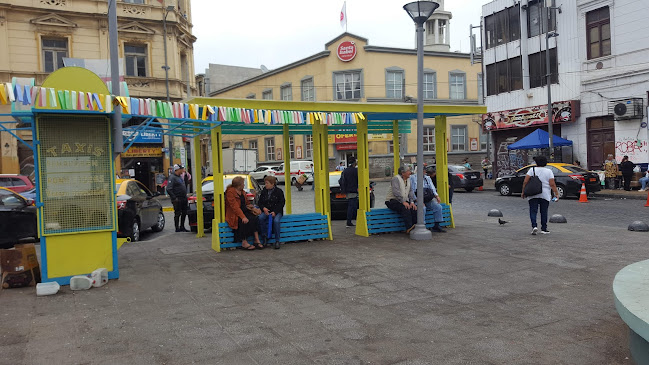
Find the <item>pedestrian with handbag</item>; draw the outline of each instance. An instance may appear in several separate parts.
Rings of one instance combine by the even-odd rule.
[[[552,200],[557,202],[559,195],[552,170],[545,167],[547,164],[547,158],[544,156],[537,156],[533,158],[537,165],[529,169],[524,180],[521,198],[528,198],[530,217],[532,228],[531,234],[535,236],[538,232],[537,223],[537,214],[540,207],[541,217],[541,234],[550,234],[547,226],[549,202]],[[552,198],[551,192],[554,192],[554,198]]]

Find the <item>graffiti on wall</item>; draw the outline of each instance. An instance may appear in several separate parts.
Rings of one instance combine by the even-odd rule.
[[[615,153],[616,159],[618,163],[622,161],[623,156],[627,155],[632,162],[638,163],[642,163],[647,162],[649,155],[649,145],[647,140],[640,140],[635,138],[629,137],[620,137],[616,138],[615,147]]]
[[[514,174],[519,169],[527,165],[526,161],[527,159],[526,152],[523,150],[508,150],[507,146],[515,142],[515,138],[509,138],[508,140],[501,142],[498,149],[495,170],[496,168],[496,177],[501,177]]]

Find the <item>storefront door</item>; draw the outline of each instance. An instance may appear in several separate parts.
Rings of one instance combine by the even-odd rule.
[[[588,169],[593,170],[598,170],[602,169],[603,163],[606,159],[608,154],[612,154],[615,155],[615,143],[614,120],[609,117],[601,117],[597,118],[592,118],[587,121],[588,157]]]

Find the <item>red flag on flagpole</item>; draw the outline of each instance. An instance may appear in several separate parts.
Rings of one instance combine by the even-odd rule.
[[[340,13],[340,21],[341,27],[344,27],[346,32],[347,30],[347,24],[346,5],[346,0],[343,5],[342,9]]]

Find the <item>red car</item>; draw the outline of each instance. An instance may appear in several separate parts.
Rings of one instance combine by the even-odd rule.
[[[17,193],[21,193],[33,189],[34,185],[31,181],[28,176],[13,174],[0,174],[0,187],[4,187]]]

